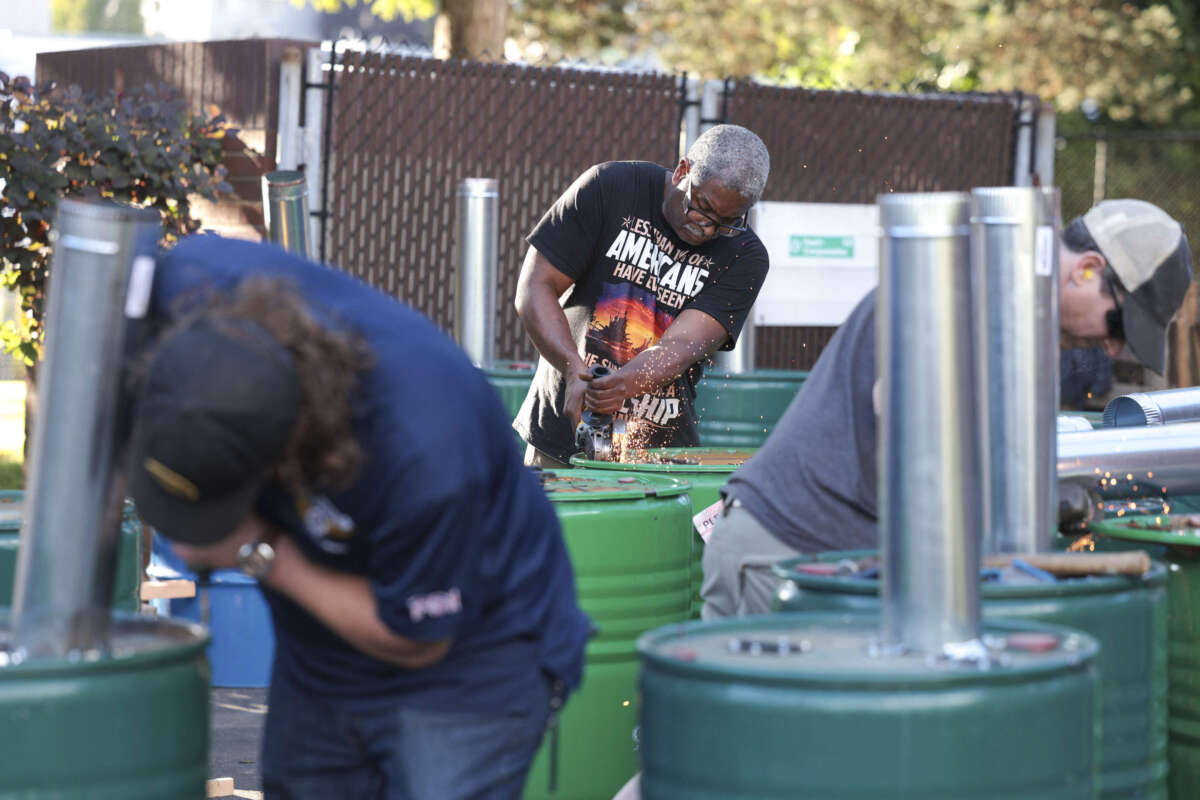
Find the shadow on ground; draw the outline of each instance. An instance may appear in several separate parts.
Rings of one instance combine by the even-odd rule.
[[[259,762],[262,731],[266,716],[267,688],[218,688],[214,687],[211,692],[210,778],[233,778],[235,794],[221,796],[249,798],[261,797],[261,780],[259,770]]]

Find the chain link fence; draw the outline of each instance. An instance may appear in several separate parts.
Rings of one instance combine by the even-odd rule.
[[[1200,194],[1193,188],[1200,184],[1200,131],[1174,131],[1131,133],[1100,133],[1060,136],[1056,143],[1056,182],[1062,191],[1062,210],[1064,221],[1070,221],[1104,198],[1136,198],[1155,203],[1180,221],[1193,239],[1200,234]]]
[[[454,199],[457,183],[468,177],[497,179],[500,193],[495,355],[500,359],[531,360],[536,356],[512,305],[527,233],[556,197],[588,166],[606,160],[641,159],[673,167],[685,142],[688,84],[682,76],[625,69],[440,60],[403,52],[355,50],[334,46],[326,76],[329,89],[320,256],[411,304],[447,331],[454,328]],[[906,95],[785,88],[727,81],[716,116],[703,122],[735,122],[759,132],[772,155],[772,172],[764,199],[799,202],[870,203],[882,192],[958,190],[1011,183],[1016,100],[1010,95]],[[758,368],[810,369],[834,328],[771,328],[758,329]]]

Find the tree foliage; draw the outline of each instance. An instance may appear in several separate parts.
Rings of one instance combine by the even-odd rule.
[[[148,86],[121,94],[99,96],[54,84],[34,88],[26,77],[11,78],[0,71],[0,281],[20,294],[23,315],[20,324],[7,323],[0,335],[6,349],[32,364],[39,356],[46,280],[51,261],[53,219],[60,196],[102,197],[158,210],[162,216],[164,237],[171,239],[198,229],[200,222],[191,215],[190,197],[197,195],[210,199],[230,189],[224,180],[222,139],[230,132],[215,107],[206,115],[192,114],[176,91]]]
[[[69,33],[96,32],[125,33],[139,34],[144,32],[144,25],[140,9],[140,0],[51,0],[51,26],[56,32]]]
[[[384,21],[391,21],[399,17],[411,22],[415,19],[429,19],[437,14],[439,5],[438,0],[362,0],[362,6]],[[359,0],[290,0],[295,7],[310,5],[320,12],[331,13],[347,7],[354,8],[359,6]]]
[[[1200,86],[1200,15],[1193,0],[821,0],[577,0],[509,0],[509,46],[530,62],[585,59],[608,63],[632,59],[653,60],[667,70],[688,72],[707,78],[750,78],[811,87],[915,91],[1025,91],[1053,101],[1061,112],[1080,111],[1118,121],[1164,122],[1192,105],[1194,87]],[[375,12],[431,17],[439,5],[436,0],[361,0]],[[360,0],[307,0],[325,11],[356,3]]]
[[[557,55],[584,57],[655,52],[665,67],[709,77],[760,78],[788,85],[887,90],[945,90],[1026,91],[1050,99],[1064,112],[1082,108],[1118,120],[1134,117],[1161,122],[1192,101],[1187,52],[1197,44],[1193,19],[1180,20],[1185,11],[1195,17],[1188,0],[1138,4],[1122,0],[839,0],[744,0],[642,0],[632,3],[596,0],[566,7],[552,0],[515,0],[510,32],[519,45]]]

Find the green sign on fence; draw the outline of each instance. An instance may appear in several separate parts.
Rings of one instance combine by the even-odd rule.
[[[801,258],[844,258],[848,259],[854,257],[854,236],[817,236],[791,235],[789,246],[789,256]]]

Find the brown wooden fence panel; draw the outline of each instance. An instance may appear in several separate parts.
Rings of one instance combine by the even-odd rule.
[[[1011,184],[1015,108],[1013,99],[1003,95],[954,95],[912,96],[806,90],[734,82],[727,95],[725,121],[746,126],[761,135],[771,155],[771,173],[764,195],[765,200],[832,203],[873,203],[880,193],[969,190],[978,187]],[[756,338],[756,366],[763,368],[809,369],[833,333],[834,327],[759,327]]]
[[[496,355],[502,359],[532,359],[535,354],[512,307],[516,281],[527,246],[523,239],[549,205],[584,169],[597,162],[616,159],[644,159],[672,165],[679,151],[680,83],[674,76],[432,60],[410,56],[346,53],[339,56],[332,107],[326,189],[326,259],[413,305],[448,331],[454,323],[454,239],[457,185],[467,177],[494,178],[500,182]]]

